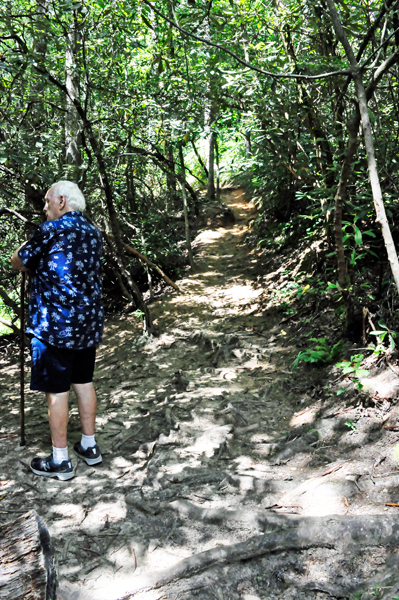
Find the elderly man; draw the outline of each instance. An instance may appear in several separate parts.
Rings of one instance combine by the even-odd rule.
[[[69,418],[68,398],[71,385],[76,395],[82,429],[82,439],[74,445],[74,453],[89,465],[94,465],[103,461],[95,438],[96,396],[92,381],[95,361],[96,347],[101,343],[104,315],[101,300],[102,289],[100,260],[102,248],[102,234],[84,218],[85,200],[77,185],[68,181],[59,181],[50,188],[45,197],[44,211],[48,220],[37,228],[31,239],[15,251],[11,259],[13,269],[31,272],[31,293],[26,334],[31,335],[31,352],[32,358],[31,389],[45,392],[48,403],[49,422],[53,448],[52,454],[46,458],[35,457],[30,464],[34,474],[66,480],[74,477],[75,472],[68,454],[67,437],[67,426]]]

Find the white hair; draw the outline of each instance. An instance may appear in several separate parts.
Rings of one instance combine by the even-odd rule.
[[[81,191],[76,183],[65,180],[59,181],[52,185],[51,188],[58,196],[64,196],[66,200],[66,203],[70,209],[75,210],[84,211],[86,207],[85,199]]]

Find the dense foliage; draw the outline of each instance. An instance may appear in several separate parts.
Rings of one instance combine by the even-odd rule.
[[[305,288],[324,268],[324,280],[336,298],[344,297],[347,321],[353,324],[365,305],[395,326],[392,308],[396,306],[381,234],[376,223],[360,127],[359,108],[347,57],[337,38],[325,0],[291,0],[195,0],[171,1],[99,0],[4,0],[0,8],[0,209],[13,209],[30,221],[40,223],[43,193],[55,180],[66,178],[78,181],[90,203],[89,215],[109,236],[104,265],[109,303],[117,286],[117,295],[141,308],[134,279],[144,290],[147,277],[122,244],[130,244],[172,274],[187,261],[181,186],[187,189],[188,217],[196,215],[206,201],[218,195],[218,182],[246,184],[259,205],[256,239],[260,246],[294,247],[302,236],[311,240],[316,258],[295,281]],[[395,224],[397,213],[399,128],[398,77],[399,18],[397,1],[358,3],[342,0],[335,3],[360,67],[366,89],[381,184],[391,226]],[[0,267],[4,290],[12,297],[16,278],[7,265],[10,253],[32,230],[10,212],[2,214]],[[345,254],[345,265],[332,257],[341,243]],[[348,176],[344,197],[337,201],[337,187]],[[355,139],[355,152],[348,157],[350,138]],[[187,181],[178,155],[182,147]],[[350,170],[342,174],[346,159]]]

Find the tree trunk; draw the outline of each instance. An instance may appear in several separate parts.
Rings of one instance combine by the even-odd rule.
[[[31,114],[31,124],[32,132],[30,136],[32,145],[42,144],[43,125],[46,118],[46,107],[43,101],[44,86],[43,81],[33,76],[32,72],[30,91],[30,97],[32,105]],[[41,169],[39,162],[29,164],[28,173],[24,179],[25,197],[25,203],[27,208],[31,210],[33,206],[38,211],[43,211],[43,190],[40,189],[41,179],[39,173]],[[49,4],[48,0],[44,0],[37,3],[37,33],[33,41],[32,53],[36,62],[44,64],[47,51],[47,36],[43,31],[41,22],[47,15],[49,8]]]
[[[44,523],[35,511],[30,511],[12,522],[2,526],[0,537],[0,600],[56,600],[57,594],[57,575],[51,550],[49,533]]]
[[[250,130],[246,129],[244,134],[245,138],[246,158],[247,159],[251,158],[252,152],[251,139]]]
[[[359,66],[342,26],[340,19],[333,0],[326,0],[337,37],[344,47],[346,55],[353,70],[352,75],[355,85],[358,99],[368,164],[369,175],[377,219],[381,226],[383,237],[397,290],[399,293],[399,263],[395,247],[385,211],[374,151],[374,145],[372,136],[370,120],[368,111],[366,94]]]
[[[132,147],[132,152],[136,154],[141,155],[148,156],[153,162],[157,166],[165,173],[169,171],[172,176],[181,184],[182,180],[181,174],[175,172],[171,170],[169,164],[169,160],[159,152],[158,148],[153,152],[149,152],[143,148],[137,147]],[[190,184],[185,180],[185,186],[191,197],[193,202],[194,207],[195,215],[198,216],[200,211],[200,207],[196,193]]]
[[[191,142],[191,144],[193,148],[195,154],[197,158],[199,163],[203,170],[207,178],[208,178],[208,170],[201,157],[195,145],[194,139],[192,137]]]
[[[129,133],[128,146],[127,145],[128,152],[127,161],[125,174],[126,176],[126,199],[129,210],[132,213],[136,212],[137,207],[136,204],[137,199],[136,196],[136,189],[134,179],[134,172],[131,151],[132,146],[131,141],[131,136]]]
[[[308,92],[304,83],[299,80],[296,82],[298,93],[298,108],[304,115],[303,121],[306,126],[313,141],[318,167],[323,177],[324,183],[326,188],[330,188],[334,185],[335,175],[333,168],[333,152],[327,134],[322,127],[322,123],[318,115],[311,97]],[[280,32],[288,58],[292,64],[295,73],[301,73],[301,66],[298,62],[289,27],[281,27]],[[279,6],[280,10],[285,10],[284,8]]]
[[[346,321],[347,329],[351,331],[351,327],[354,317],[354,311],[353,300],[348,289],[348,275],[346,265],[343,241],[342,220],[343,208],[346,197],[346,192],[351,168],[351,164],[356,151],[361,117],[358,107],[356,109],[348,125],[349,136],[337,191],[335,198],[335,208],[334,231],[338,268],[338,279],[341,289],[346,312]],[[372,81],[366,91],[366,98],[368,102],[373,95],[375,89],[381,78],[397,60],[396,56],[394,53],[385,61],[373,75]]]
[[[73,21],[70,26],[68,34],[65,60],[66,80],[66,86],[68,93],[66,96],[66,104],[67,110],[66,114],[65,129],[66,157],[65,155],[66,164],[71,166],[67,169],[69,179],[79,182],[82,162],[81,147],[80,120],[74,105],[74,100],[79,100],[79,74],[77,66],[77,59],[79,40],[79,33],[77,19],[77,11],[74,11],[73,17]]]
[[[154,296],[151,273],[149,269],[148,264],[145,264],[144,267],[147,277],[147,281],[149,289],[150,296],[150,300],[153,300]],[[145,252],[146,252],[146,242],[142,231],[142,229],[140,233],[141,237],[141,241]]]
[[[116,211],[113,200],[113,193],[111,184],[108,177],[104,159],[102,155],[90,121],[87,118],[83,108],[76,99],[74,104],[78,113],[82,120],[90,144],[98,163],[100,178],[100,183],[105,195],[111,228],[116,248],[116,256],[119,268],[125,276],[133,294],[137,307],[141,310],[144,315],[144,324],[146,332],[153,333],[153,325],[149,310],[142,297],[139,288],[126,268],[124,262],[124,257],[123,244],[120,236],[119,225]]]
[[[218,145],[217,136],[215,136],[215,154],[216,162],[215,160],[216,174],[216,196],[219,201],[220,198],[220,176],[219,155],[219,149]]]
[[[207,198],[211,200],[215,199],[215,155],[215,151],[216,133],[212,131],[209,137],[209,143],[208,166],[208,177]]]
[[[126,178],[126,200],[128,209],[130,213],[135,213],[137,208],[136,203],[136,189],[134,181],[132,162],[130,158],[128,158],[128,162],[126,168],[125,174]]]
[[[168,140],[165,144],[166,155],[169,162],[170,172],[169,169],[166,173],[167,184],[168,194],[168,200],[170,200],[172,208],[176,200],[176,194],[177,196],[176,187],[175,164],[174,159],[173,146],[171,142]],[[165,207],[168,213],[168,206]]]
[[[190,231],[188,218],[188,214],[187,199],[185,185],[185,170],[183,153],[181,144],[179,144],[179,154],[181,169],[182,182],[181,187],[183,200],[183,204],[185,225],[185,231],[186,243],[188,254],[190,266],[193,271],[195,267],[194,263],[191,244],[190,235]]]
[[[340,286],[346,312],[346,326],[349,331],[352,327],[354,316],[354,311],[353,302],[348,288],[349,284],[345,256],[343,240],[342,221],[343,207],[345,200],[348,181],[350,173],[351,164],[357,147],[357,135],[359,124],[356,114],[349,126],[349,138],[348,142],[337,191],[335,197],[334,234],[337,259],[338,277],[339,286]]]

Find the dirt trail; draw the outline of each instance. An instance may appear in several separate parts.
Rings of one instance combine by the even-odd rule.
[[[384,503],[399,501],[399,476],[394,455],[397,434],[383,430],[391,405],[367,409],[338,402],[324,371],[291,370],[298,351],[299,333],[313,318],[295,319],[263,309],[265,291],[259,282],[259,272],[272,274],[271,265],[259,265],[259,258],[243,244],[254,209],[239,189],[224,197],[237,221],[226,226],[214,221],[195,239],[197,272],[178,281],[182,294],[171,290],[150,307],[161,334],[152,340],[142,336],[137,321],[129,314],[108,320],[103,347],[99,351],[95,381],[99,402],[97,438],[104,456],[103,465],[92,469],[79,461],[76,477],[67,483],[35,477],[27,467],[33,455],[47,453],[50,445],[45,404],[40,395],[27,392],[27,447],[18,447],[18,369],[14,355],[1,358],[0,519],[3,523],[34,507],[49,527],[61,578],[59,600],[116,600],[135,590],[137,599],[302,599],[346,597],[386,561],[387,551],[376,536],[366,553],[349,545],[338,547],[338,539],[328,544],[312,539],[308,544],[283,540],[273,553],[262,551],[268,531],[281,531],[303,522],[305,532],[339,529],[346,515],[353,523],[367,513],[381,519],[394,514]],[[80,437],[77,410],[72,400],[69,447]],[[327,315],[317,327],[329,326]]]

